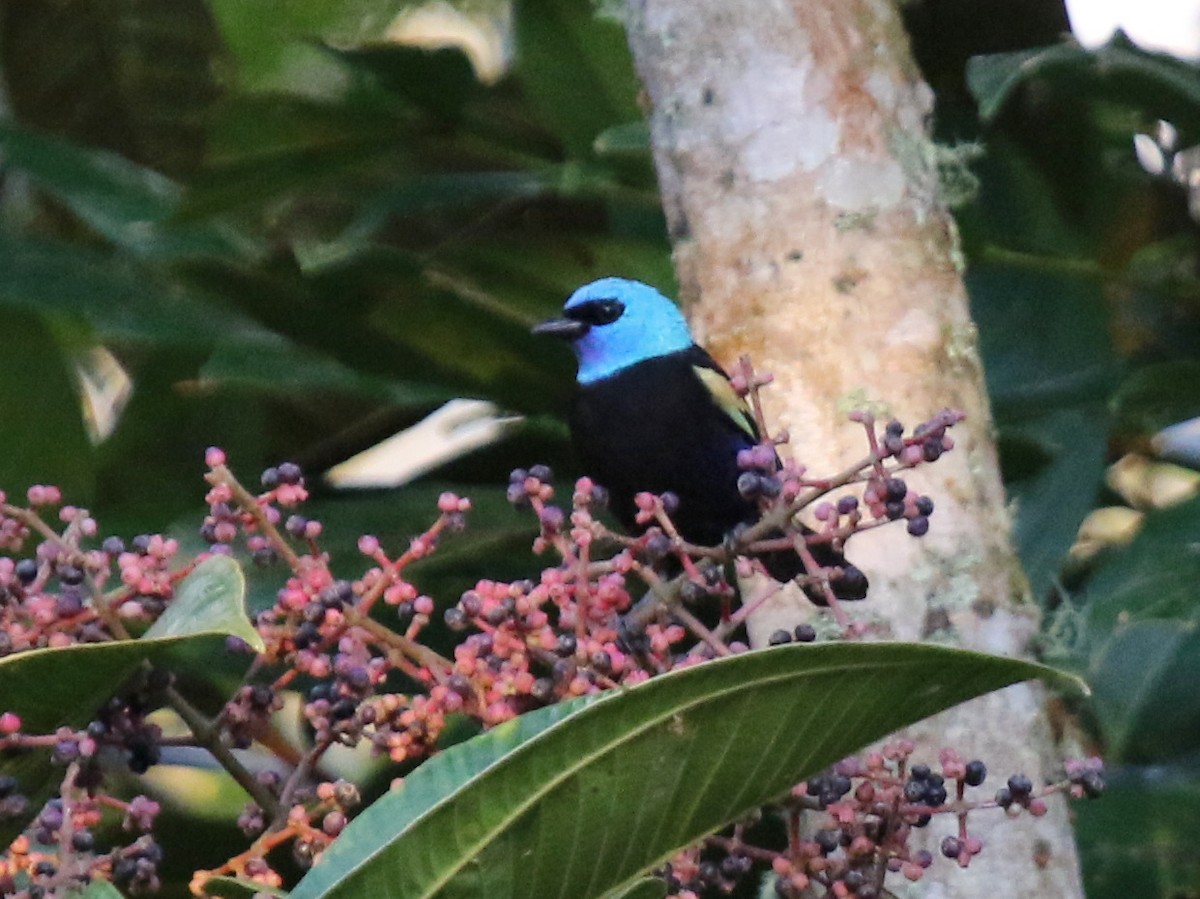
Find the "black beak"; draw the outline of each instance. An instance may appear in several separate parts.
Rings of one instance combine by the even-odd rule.
[[[586,334],[590,327],[587,323],[573,319],[561,318],[546,321],[534,326],[530,332],[536,335],[547,335],[570,341],[574,340]]]

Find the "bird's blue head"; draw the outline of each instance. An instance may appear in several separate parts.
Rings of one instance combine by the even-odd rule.
[[[688,349],[694,342],[685,320],[677,306],[650,285],[621,278],[611,277],[598,280],[579,288],[565,303],[562,318],[544,322],[533,329],[534,333],[548,334],[570,340],[579,362],[578,382],[588,384],[606,378],[638,362]]]

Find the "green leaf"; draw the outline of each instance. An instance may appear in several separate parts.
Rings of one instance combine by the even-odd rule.
[[[1200,360],[1182,359],[1148,366],[1140,369],[1123,382],[1111,401],[1116,429],[1129,438],[1149,436],[1168,426],[1200,415]]]
[[[261,637],[248,619],[245,607],[246,582],[239,564],[227,555],[213,555],[201,562],[183,579],[166,609],[144,634],[143,640],[161,639],[205,632],[216,632],[239,637],[258,652],[266,648]]]
[[[181,195],[181,189],[170,179],[153,170],[138,166],[113,151],[82,147],[51,135],[24,128],[12,121],[0,121],[0,145],[4,147],[6,163],[27,172],[42,187],[51,191],[83,218],[103,233],[109,231],[113,224],[129,225],[135,222],[160,221],[171,214]]]
[[[142,167],[111,151],[81,146],[0,120],[0,145],[3,149],[6,163],[25,172],[44,191],[54,197],[104,237],[139,257],[170,261],[186,257],[255,257],[259,252],[253,242],[222,223],[205,222],[192,226],[173,226],[170,221],[184,196],[179,185],[154,170]]]
[[[245,387],[276,392],[291,398],[299,396],[309,401],[314,394],[327,392],[359,396],[398,406],[429,406],[454,398],[455,392],[441,386],[388,380],[355,370],[333,359],[274,334],[263,334],[261,339],[252,341],[241,339],[221,341],[199,372],[202,383],[218,387]]]
[[[516,71],[533,106],[574,157],[590,156],[595,139],[606,129],[642,118],[636,99],[640,86],[635,74],[623,28],[616,22],[594,16],[590,4],[567,0],[518,0],[514,8],[514,23],[517,48]]]
[[[0,334],[4,334],[4,348],[0,356],[0,432],[8,435],[4,452],[0,454],[0,486],[12,494],[23,493],[31,484],[54,483],[76,501],[86,502],[92,494],[95,458],[82,418],[82,408],[72,369],[53,334],[44,323],[28,313],[0,308]]]
[[[217,143],[208,166],[191,180],[177,217],[187,222],[333,184],[346,188],[353,183],[352,176],[381,164],[401,170],[410,150],[404,126],[411,123],[398,118],[398,112],[368,98],[340,104],[322,103],[286,96],[240,98],[228,104],[215,128]]]
[[[603,156],[610,155],[616,156],[627,155],[645,155],[651,152],[651,140],[649,126],[644,120],[609,127],[596,136],[593,148],[597,155]]]
[[[1106,766],[1106,787],[1102,799],[1073,805],[1072,818],[1082,859],[1085,890],[1088,899],[1128,899],[1132,897],[1185,897],[1193,895],[1200,880],[1200,857],[1195,850],[1195,827],[1200,818],[1200,768],[1194,759],[1188,765]]]
[[[1089,668],[1095,687],[1094,710],[1112,756],[1139,761],[1166,759],[1194,749],[1200,728],[1200,696],[1194,686],[1200,679],[1200,610],[1195,599],[1200,578],[1200,498],[1167,510],[1147,513],[1142,529],[1129,545],[1111,553],[1085,586],[1086,637],[1093,650]]]
[[[980,118],[986,122],[995,118],[1020,85],[1033,80],[1049,81],[1065,93],[1069,92],[1079,101],[1090,96],[1122,101],[1139,110],[1144,120],[1156,117],[1166,118],[1193,140],[1200,130],[1200,80],[1195,65],[1170,55],[1143,51],[1119,33],[1107,45],[1091,51],[1069,41],[1050,47],[973,57],[968,61],[966,71],[968,86],[978,103]]]
[[[250,626],[243,606],[244,585],[238,565],[228,558],[215,556],[200,565],[183,581],[168,609],[141,639],[32,650],[0,658],[0,711],[12,711],[21,717],[23,733],[48,734],[61,726],[80,727],[87,723],[124,682],[147,662],[172,669],[193,668],[202,672],[214,655],[222,653],[227,636],[237,636],[261,649],[262,640]],[[62,773],[53,767],[45,750],[5,757],[0,770],[17,778],[23,793],[32,799],[26,818],[34,816]],[[23,820],[0,821],[0,840],[6,845],[22,830]]]
[[[1030,662],[915,644],[833,644],[785,647],[736,656],[678,671],[637,686],[539,710],[450,749],[416,769],[399,791],[386,795],[358,817],[291,894],[296,899],[341,896],[597,896],[635,882],[647,868],[682,847],[785,792],[795,782],[889,732],[963,700],[1034,676],[1077,690],[1077,680]]]
[[[117,342],[187,345],[210,343],[220,335],[261,333],[257,327],[230,310],[221,309],[204,297],[147,269],[139,268],[97,251],[64,243],[31,240],[0,233],[0,307],[32,311],[42,316],[63,315],[88,323],[101,339]]]
[[[1045,596],[1084,517],[1092,509],[1102,484],[1109,419],[1104,402],[1120,371],[1107,332],[1106,312],[1098,286],[1063,276],[995,264],[975,266],[967,277],[974,313],[979,327],[988,385],[1000,431],[1005,484],[1015,506],[1014,538],[1035,596]]]
[[[94,879],[78,893],[68,893],[68,896],[73,896],[79,899],[123,899],[122,893],[110,882],[106,880]]]
[[[666,893],[666,885],[662,879],[649,877],[642,879],[608,894],[604,899],[663,899]]]
[[[1138,621],[1119,629],[1093,660],[1089,678],[1094,690],[1092,706],[1103,731],[1108,757],[1139,762],[1161,761],[1193,751],[1200,731],[1200,692],[1195,688],[1200,681],[1200,629],[1196,622],[1161,621]]]
[[[1044,597],[1061,569],[1065,553],[1073,543],[1081,522],[1092,509],[1105,471],[1105,441],[1108,430],[1108,417],[1100,404],[1082,404],[1078,407],[1049,410],[1031,421],[1004,424],[1000,444],[1007,492],[1015,511],[1013,538],[1034,596]]]
[[[552,172],[535,172],[480,171],[465,173],[431,174],[395,180],[370,197],[364,198],[358,209],[356,218],[336,240],[335,247],[341,246],[341,251],[332,253],[333,258],[350,255],[363,249],[363,244],[397,218],[410,218],[417,220],[435,213],[467,210],[487,204],[508,203],[531,199],[549,193],[553,181]]]
[[[205,896],[223,897],[227,899],[251,899],[257,894],[263,894],[279,897],[284,897],[288,895],[286,891],[257,882],[230,877],[213,877],[204,882],[204,892]]]
[[[482,92],[482,87],[466,54],[456,47],[429,49],[392,43],[367,45],[353,50],[329,49],[338,57],[371,73],[385,89],[440,119],[451,120],[458,118],[465,103]]]
[[[1197,586],[1200,582],[1200,554],[1195,550],[1200,543],[1200,498],[1166,510],[1149,512],[1138,534],[1129,545],[1113,552],[1087,585],[1088,626],[1095,644],[1103,641],[1122,623],[1151,619],[1200,620],[1200,607],[1197,603]]]
[[[283,0],[273,3],[268,16],[260,7],[237,0],[213,0],[211,7],[225,41],[237,58],[241,80],[254,90],[296,82],[296,72],[324,54],[310,44],[315,40],[328,40],[342,46],[349,46],[383,37],[399,6],[396,0],[341,0],[332,4],[327,0]],[[322,74],[308,71],[304,75]]]

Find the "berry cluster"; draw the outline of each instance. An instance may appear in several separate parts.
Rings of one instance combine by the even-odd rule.
[[[939,771],[924,764],[911,764],[912,742],[900,739],[862,757],[851,757],[793,789],[789,802],[775,810],[787,823],[786,846],[769,849],[746,837],[750,825],[743,823],[684,852],[659,872],[674,899],[696,899],[700,896],[729,894],[752,870],[773,878],[775,895],[788,899],[798,899],[816,888],[819,896],[870,899],[891,895],[890,878],[918,882],[935,862],[933,853],[910,846],[912,831],[926,827],[934,814],[952,814],[958,819],[958,833],[942,840],[939,854],[965,868],[983,849],[982,841],[967,830],[968,816],[982,809],[1003,807],[1013,815],[1023,808],[1036,817],[1046,813],[1045,798],[1053,793],[1082,791],[1085,779],[1093,796],[1103,790],[1102,766],[1098,759],[1067,761],[1065,779],[1036,790],[1025,775],[1013,774],[994,799],[973,796],[970,789],[982,786],[988,773],[982,760],[965,761],[954,749],[941,750]],[[801,811],[821,815],[815,826],[801,827]]]
[[[802,581],[826,592],[832,617],[817,622],[848,635],[859,633],[832,599],[831,580],[850,575],[821,567],[807,550],[820,542],[839,546],[854,532],[903,520],[916,537],[927,531],[933,502],[908,490],[898,472],[932,460],[953,445],[945,431],[961,417],[948,411],[906,435],[895,421],[877,435],[872,419],[861,415],[871,450],[866,458],[832,478],[812,478],[794,463],[777,463],[778,436],[744,453],[741,491],[762,501],[763,520],[716,547],[689,546],[673,525],[679,499],[642,493],[636,501],[643,534],[616,534],[604,523],[605,490],[583,477],[561,494],[545,465],[512,472],[507,499],[539,523],[533,551],[552,559],[537,576],[508,583],[483,579],[451,603],[422,594],[409,576],[408,566],[437,552],[443,540],[464,528],[471,501],[445,492],[427,529],[394,550],[369,534],[359,539],[357,560],[340,560],[339,576],[322,544],[323,524],[300,509],[308,494],[302,469],[288,462],[266,470],[253,491],[236,478],[219,448],[207,451],[207,512],[198,530],[209,548],[197,558],[184,559],[177,541],[158,535],[104,537],[87,511],[65,505],[54,487],[31,488],[24,507],[0,499],[0,594],[0,655],[36,648],[125,639],[170,607],[179,581],[209,554],[238,555],[277,577],[274,603],[254,619],[264,650],[230,637],[228,652],[251,655],[246,679],[214,718],[203,715],[181,695],[170,674],[147,665],[82,728],[28,734],[15,713],[0,713],[0,746],[45,752],[66,771],[60,790],[0,862],[0,886],[21,883],[32,897],[101,876],[134,893],[156,889],[161,851],[147,834],[158,806],[144,796],[122,800],[106,792],[114,758],[136,775],[158,763],[165,745],[193,744],[207,749],[251,797],[237,822],[251,843],[246,850],[192,880],[197,893],[213,875],[238,875],[271,887],[283,884],[268,857],[286,845],[300,865],[310,865],[340,832],[360,801],[355,785],[320,779],[322,759],[332,746],[365,744],[407,768],[438,750],[449,719],[467,717],[487,728],[549,703],[641,681],[669,670],[749,649],[737,632],[758,599],[735,606],[726,564],[761,551],[796,550],[806,565]],[[677,895],[725,889],[754,870],[775,869],[784,896],[804,882],[868,899],[881,871],[896,868],[911,879],[929,860],[907,851],[906,834],[946,808],[948,793],[981,784],[983,767],[944,754],[940,774],[908,764],[904,747],[851,762],[798,787],[786,814],[818,808],[833,819],[812,841],[794,835],[786,849],[763,849],[736,831],[682,856],[665,876]],[[289,748],[290,764],[251,774],[234,753],[283,739],[271,721],[290,696],[299,701],[311,730],[310,742]],[[1042,795],[1017,778],[993,804],[1038,815]],[[0,777],[0,815],[25,821],[34,811],[13,779]],[[98,849],[96,825],[104,815],[120,815],[133,838],[129,845]],[[1090,762],[1068,770],[1072,793],[1098,793],[1102,775]],[[164,705],[174,711],[190,735],[166,740],[151,715]],[[445,655],[424,642],[428,626],[439,619],[457,639]],[[771,644],[816,640],[818,628],[806,623],[770,636]],[[942,849],[964,867],[978,850],[963,828],[959,845]],[[743,386],[762,424],[756,378],[746,365]],[[817,529],[801,529],[794,516],[809,506]]]
[[[164,852],[149,834],[160,809],[158,803],[144,796],[136,796],[127,802],[91,790],[85,785],[80,764],[70,763],[58,797],[50,799],[33,820],[30,831],[14,841],[0,861],[0,889],[5,896],[14,895],[36,899],[66,894],[96,879],[107,879],[133,896],[156,892],[160,885],[157,869]],[[136,836],[129,845],[101,849],[96,833],[98,829],[112,830],[113,826]],[[4,787],[12,797],[16,785],[5,781]]]

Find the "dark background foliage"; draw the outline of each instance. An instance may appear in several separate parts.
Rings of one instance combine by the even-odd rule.
[[[384,39],[396,2],[296,0],[263,7],[231,0],[0,3],[0,436],[0,484],[13,493],[33,483],[54,482],[118,534],[167,529],[191,540],[202,511],[202,450],[220,444],[243,475],[290,458],[314,475],[460,396],[488,399],[525,420],[494,445],[452,462],[404,489],[321,494],[310,512],[325,521],[335,554],[365,530],[396,541],[423,528],[445,483],[474,499],[473,527],[422,570],[423,589],[452,597],[479,576],[512,577],[530,569],[527,525],[502,502],[507,470],[539,460],[573,472],[561,417],[570,386],[570,358],[527,333],[579,283],[613,272],[673,288],[669,251],[632,69],[619,21],[581,0],[516,0],[509,21],[498,6],[476,5],[481,18],[508,23],[508,69],[485,85],[459,50],[422,50]],[[1200,819],[1200,647],[1196,634],[1200,500],[1158,509],[1146,502],[1138,536],[1085,561],[1067,554],[1087,513],[1126,501],[1105,482],[1107,466],[1131,452],[1148,453],[1159,428],[1200,414],[1200,299],[1196,228],[1185,187],[1168,172],[1150,175],[1133,154],[1133,136],[1170,121],[1182,149],[1200,142],[1200,78],[1195,67],[1117,40],[1093,52],[1065,42],[1062,4],[922,1],[904,5],[918,60],[935,89],[947,195],[956,207],[1022,557],[1035,595],[1046,606],[1045,657],[1086,674],[1096,690],[1090,706],[1076,710],[1115,770],[1111,795],[1078,811],[1090,896],[1193,895],[1200,880],[1188,825]],[[133,392],[109,437],[95,440],[80,385],[103,346],[132,378]],[[163,829],[204,827],[209,840],[237,843],[219,815],[178,808]]]

